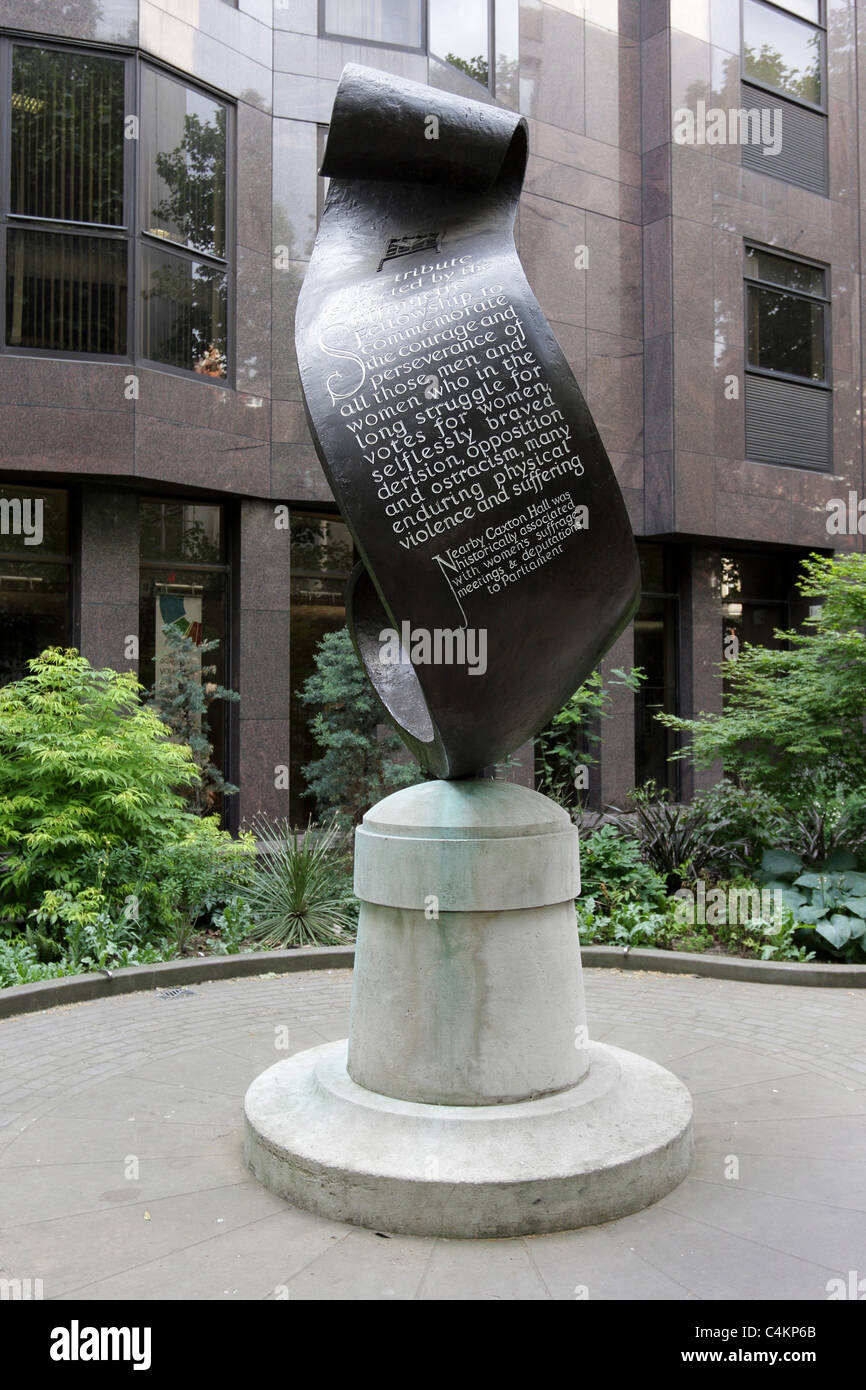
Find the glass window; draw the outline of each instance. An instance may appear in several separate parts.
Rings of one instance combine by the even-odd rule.
[[[638,548],[641,567],[641,603],[634,621],[634,666],[642,669],[646,676],[635,698],[635,783],[639,786],[651,779],[660,787],[667,787],[675,796],[678,791],[679,764],[668,762],[676,747],[676,735],[657,721],[655,715],[660,712],[677,714],[677,644],[678,600],[676,590],[675,553],[660,545],[640,544]]]
[[[14,214],[70,222],[123,226],[124,220],[124,61],[88,54],[14,45],[12,62],[10,211]]]
[[[809,380],[824,382],[827,378],[826,345],[826,272],[821,268],[749,247],[746,252],[748,365]]]
[[[12,347],[118,355],[127,354],[127,248],[125,240],[8,228],[6,278],[6,344]]]
[[[790,625],[790,600],[793,595],[797,561],[785,555],[739,553],[720,557],[720,595],[721,599],[723,656],[728,660],[735,659],[745,643],[775,649],[784,649],[788,644],[775,636],[776,630],[786,630]],[[723,697],[728,695],[728,682],[723,678]]]
[[[144,358],[221,379],[227,376],[226,168],[227,162],[227,107],[180,82],[143,67],[141,135],[142,186],[141,317],[140,340]],[[149,238],[159,238],[165,245],[157,247]]]
[[[124,201],[124,159],[125,62],[120,59],[13,43],[11,60],[10,137],[5,303],[5,345],[17,349],[125,356],[127,352],[128,277]],[[116,238],[104,233],[117,227]]]
[[[423,0],[324,0],[324,30],[326,34],[349,37],[398,47],[421,48],[423,44]]]
[[[153,70],[143,67],[141,92],[142,230],[177,243],[193,251],[217,257],[226,256],[226,192],[227,106]]]
[[[227,371],[227,271],[219,266],[142,245],[141,266],[141,351],[145,358],[212,377],[225,378]]]
[[[0,630],[0,685],[28,675],[27,662],[49,646],[70,646],[70,571],[68,531],[68,493],[7,484],[0,486]]]
[[[206,679],[228,686],[229,661],[227,648],[229,576],[225,553],[223,507],[216,505],[180,502],[142,501],[140,505],[140,585],[139,616],[140,662],[139,679],[148,691],[155,683],[170,650],[163,628],[173,622],[198,645],[216,639],[220,645],[203,656],[202,664],[216,668]],[[208,713],[213,762],[226,775],[228,752],[227,707],[223,701],[214,701]],[[210,810],[222,809],[216,801]]]
[[[314,712],[301,702],[298,693],[315,668],[315,654],[318,644],[325,635],[345,625],[344,588],[354,560],[352,540],[347,527],[335,516],[293,513],[291,517],[291,613],[290,668],[291,688],[290,717],[290,819],[294,825],[305,825],[314,810],[314,803],[303,795],[302,767],[320,754],[310,726]]]
[[[486,88],[489,84],[489,13],[488,0],[429,0],[429,31],[428,46],[430,54],[454,66]]]
[[[821,106],[823,95],[823,31],[758,0],[744,0],[743,14],[744,32],[744,76],[788,95]],[[805,9],[810,7],[790,5],[790,9]]]

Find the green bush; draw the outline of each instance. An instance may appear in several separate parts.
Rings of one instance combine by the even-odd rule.
[[[85,855],[124,844],[154,850],[177,831],[185,803],[177,788],[194,785],[198,777],[188,748],[173,743],[153,711],[139,704],[140,687],[133,674],[94,669],[76,650],[49,649],[28,663],[31,674],[0,689],[0,851],[5,853],[0,874],[0,917],[21,917],[51,888],[74,893],[87,885],[81,871]]]
[[[627,672],[618,668],[611,671],[607,686],[603,682],[600,670],[594,671],[535,740],[536,788],[567,809],[582,807],[586,802],[586,788],[578,785],[578,769],[597,764],[596,752],[601,741],[599,726],[601,719],[610,717],[611,688],[620,685],[636,693],[647,676],[637,667]]]
[[[609,911],[629,902],[641,904],[648,910],[664,910],[667,897],[665,882],[642,858],[638,844],[627,837],[612,824],[607,823],[590,833],[580,844],[581,876],[581,898],[592,898]]]
[[[866,608],[866,554],[847,554],[830,557],[811,556],[803,564],[798,586],[804,598],[824,600],[816,616],[806,619],[807,632],[779,632],[784,647],[745,646],[736,660],[719,663],[728,684],[724,712],[688,720],[659,713],[660,722],[687,735],[690,741],[674,756],[691,758],[697,766],[708,766],[719,760],[739,785],[762,793],[782,808],[789,828],[788,842],[812,862],[853,835],[859,845],[866,820]]]
[[[707,874],[716,878],[727,866],[744,862],[746,846],[737,842],[718,802],[695,800],[690,806],[672,803],[668,789],[660,789],[650,780],[643,787],[634,789],[629,796],[629,812],[617,812],[615,822],[624,835],[634,837],[643,857],[664,880],[668,891],[674,892],[685,882]]]
[[[767,888],[779,890],[795,921],[794,938],[797,944],[834,960],[866,964],[866,873],[858,872],[854,855],[846,851],[837,851],[820,870],[803,871],[800,856],[782,850],[767,850],[758,879]]]
[[[301,701],[316,708],[311,730],[323,751],[321,757],[303,767],[308,791],[315,797],[318,815],[325,822],[336,818],[341,826],[355,826],[370,807],[391,792],[423,780],[415,759],[397,761],[406,749],[387,721],[387,717],[358,659],[346,627],[327,634],[316,649],[316,669],[300,692]],[[381,739],[377,737],[378,727],[386,722],[388,730]]]
[[[321,833],[311,826],[304,835],[291,828],[286,820],[276,821],[260,814],[252,823],[259,841],[256,864],[244,895],[254,921],[248,938],[267,947],[291,947],[342,944],[353,937],[357,926],[357,909],[340,844],[340,832],[335,822]]]

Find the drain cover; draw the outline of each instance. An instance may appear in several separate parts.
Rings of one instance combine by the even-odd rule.
[[[156,991],[157,997],[165,999],[172,999],[186,995],[194,995],[195,991],[184,987],[175,987]]]

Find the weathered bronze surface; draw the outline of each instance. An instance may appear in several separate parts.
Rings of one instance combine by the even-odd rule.
[[[337,92],[322,172],[331,179],[325,210],[297,309],[296,342],[304,398],[319,457],[361,557],[348,586],[347,605],[353,638],[367,673],[405,742],[425,768],[440,778],[466,777],[503,758],[543,727],[595,667],[632,616],[640,594],[638,561],[624,502],[587,405],[523,274],[512,235],[527,156],[527,122],[510,112],[353,65],[345,69]],[[562,276],[588,273],[566,262]]]

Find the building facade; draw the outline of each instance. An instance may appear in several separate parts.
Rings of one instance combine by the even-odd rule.
[[[321,635],[343,623],[342,592],[353,554],[306,430],[293,345],[293,314],[326,190],[317,170],[343,64],[354,61],[522,111],[529,120],[531,153],[516,235],[524,268],[592,409],[627,502],[643,563],[642,607],[604,666],[642,666],[648,677],[639,697],[616,691],[590,799],[601,806],[650,776],[688,796],[696,779],[667,765],[672,745],[653,712],[720,710],[724,692],[718,664],[743,641],[774,642],[773,632],[806,616],[793,585],[799,560],[811,550],[863,549],[855,518],[863,482],[860,188],[866,4],[848,0],[289,0],[0,0],[0,256],[5,267],[0,372],[0,680],[13,679],[46,644],[77,645],[94,665],[131,669],[149,686],[163,654],[162,623],[182,618],[192,634],[219,641],[216,677],[241,693],[213,722],[218,762],[241,790],[227,810],[230,824],[261,810],[306,820],[301,768],[314,752],[307,712],[297,697]],[[852,526],[827,530],[834,499],[853,500]]]

